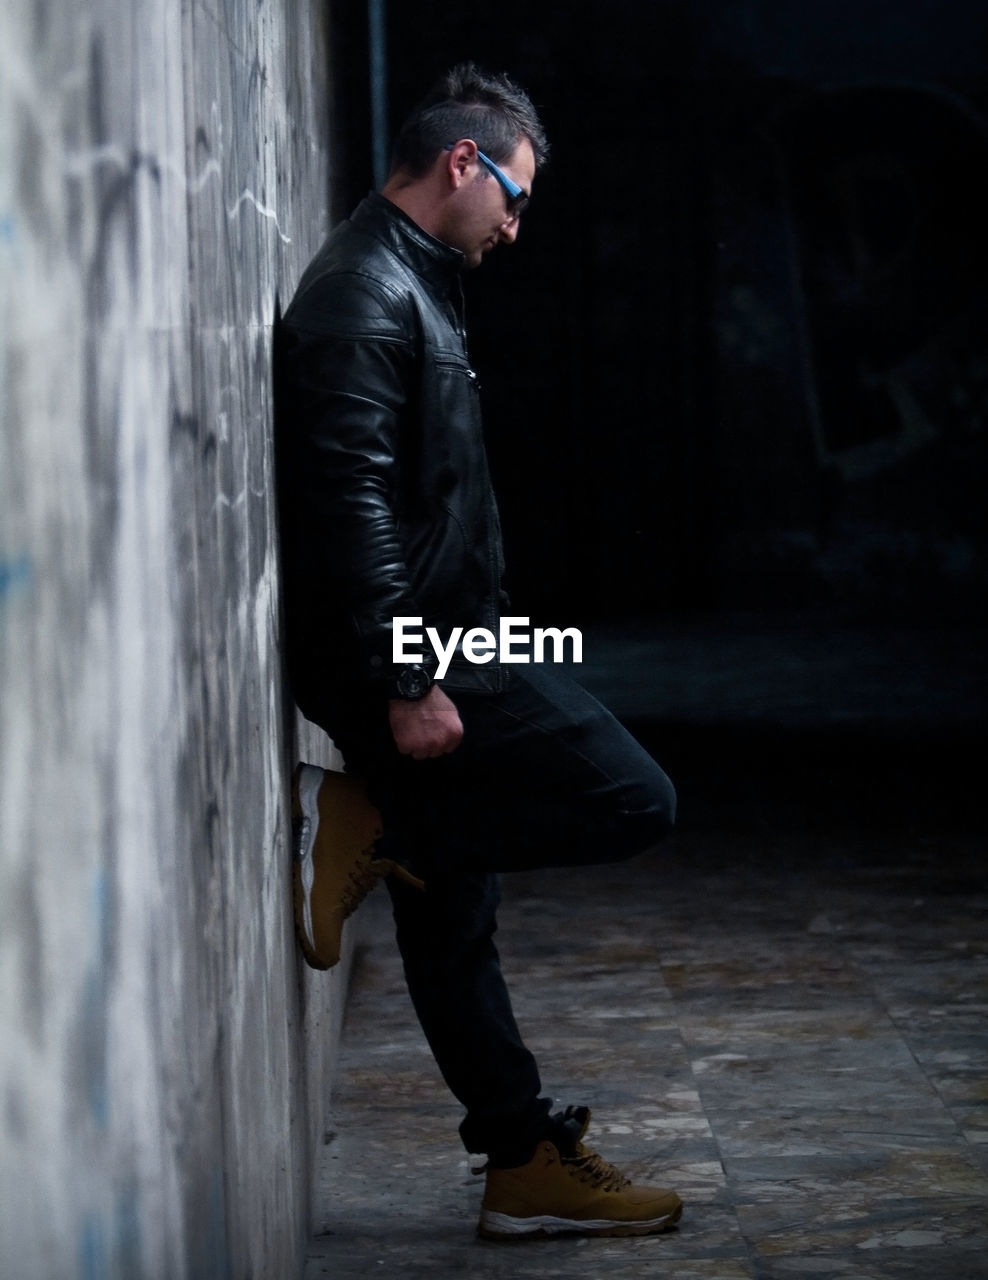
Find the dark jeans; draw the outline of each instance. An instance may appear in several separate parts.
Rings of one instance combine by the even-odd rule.
[[[399,944],[413,1004],[446,1082],[468,1111],[459,1131],[468,1150],[524,1159],[543,1133],[551,1102],[540,1097],[539,1071],[516,1026],[493,939],[499,895],[498,872],[616,861],[646,850],[670,831],[675,813],[675,793],[669,779],[630,734],[601,705],[557,667],[542,664],[513,668],[511,687],[500,695],[452,694],[465,726],[459,749],[437,760],[415,761],[399,755],[380,726],[355,717],[333,735],[352,771],[363,774],[384,821],[386,852],[422,875],[428,886],[424,894],[396,880],[389,881]]]

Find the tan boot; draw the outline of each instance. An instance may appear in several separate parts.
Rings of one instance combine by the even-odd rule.
[[[633,1185],[629,1179],[577,1140],[568,1150],[547,1139],[540,1142],[530,1162],[517,1168],[488,1168],[478,1234],[486,1239],[501,1240],[569,1233],[596,1236],[638,1236],[670,1231],[682,1216],[682,1202],[675,1192],[654,1187]]]
[[[395,873],[422,890],[424,884],[392,860],[374,858],[374,847],[382,832],[380,816],[367,798],[361,783],[351,775],[328,771],[309,764],[299,764],[293,778],[292,793],[294,858],[293,863],[294,904],[296,929],[306,962],[315,969],[329,969],[339,962],[343,924],[382,877]]]

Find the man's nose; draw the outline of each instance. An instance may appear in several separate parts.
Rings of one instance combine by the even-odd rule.
[[[499,240],[505,243],[511,244],[516,240],[518,233],[520,220],[517,215],[509,215],[501,225],[499,229]]]

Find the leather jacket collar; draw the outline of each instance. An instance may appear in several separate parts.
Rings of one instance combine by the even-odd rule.
[[[398,207],[377,192],[371,192],[354,211],[350,220],[354,226],[381,241],[416,273],[443,296],[449,292],[463,268],[465,258],[462,252],[437,239],[425,231]]]

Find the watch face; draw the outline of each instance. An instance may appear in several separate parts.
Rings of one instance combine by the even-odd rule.
[[[399,695],[404,698],[412,700],[420,699],[427,694],[431,686],[431,679],[426,671],[422,667],[416,666],[410,666],[402,670],[396,682]]]

